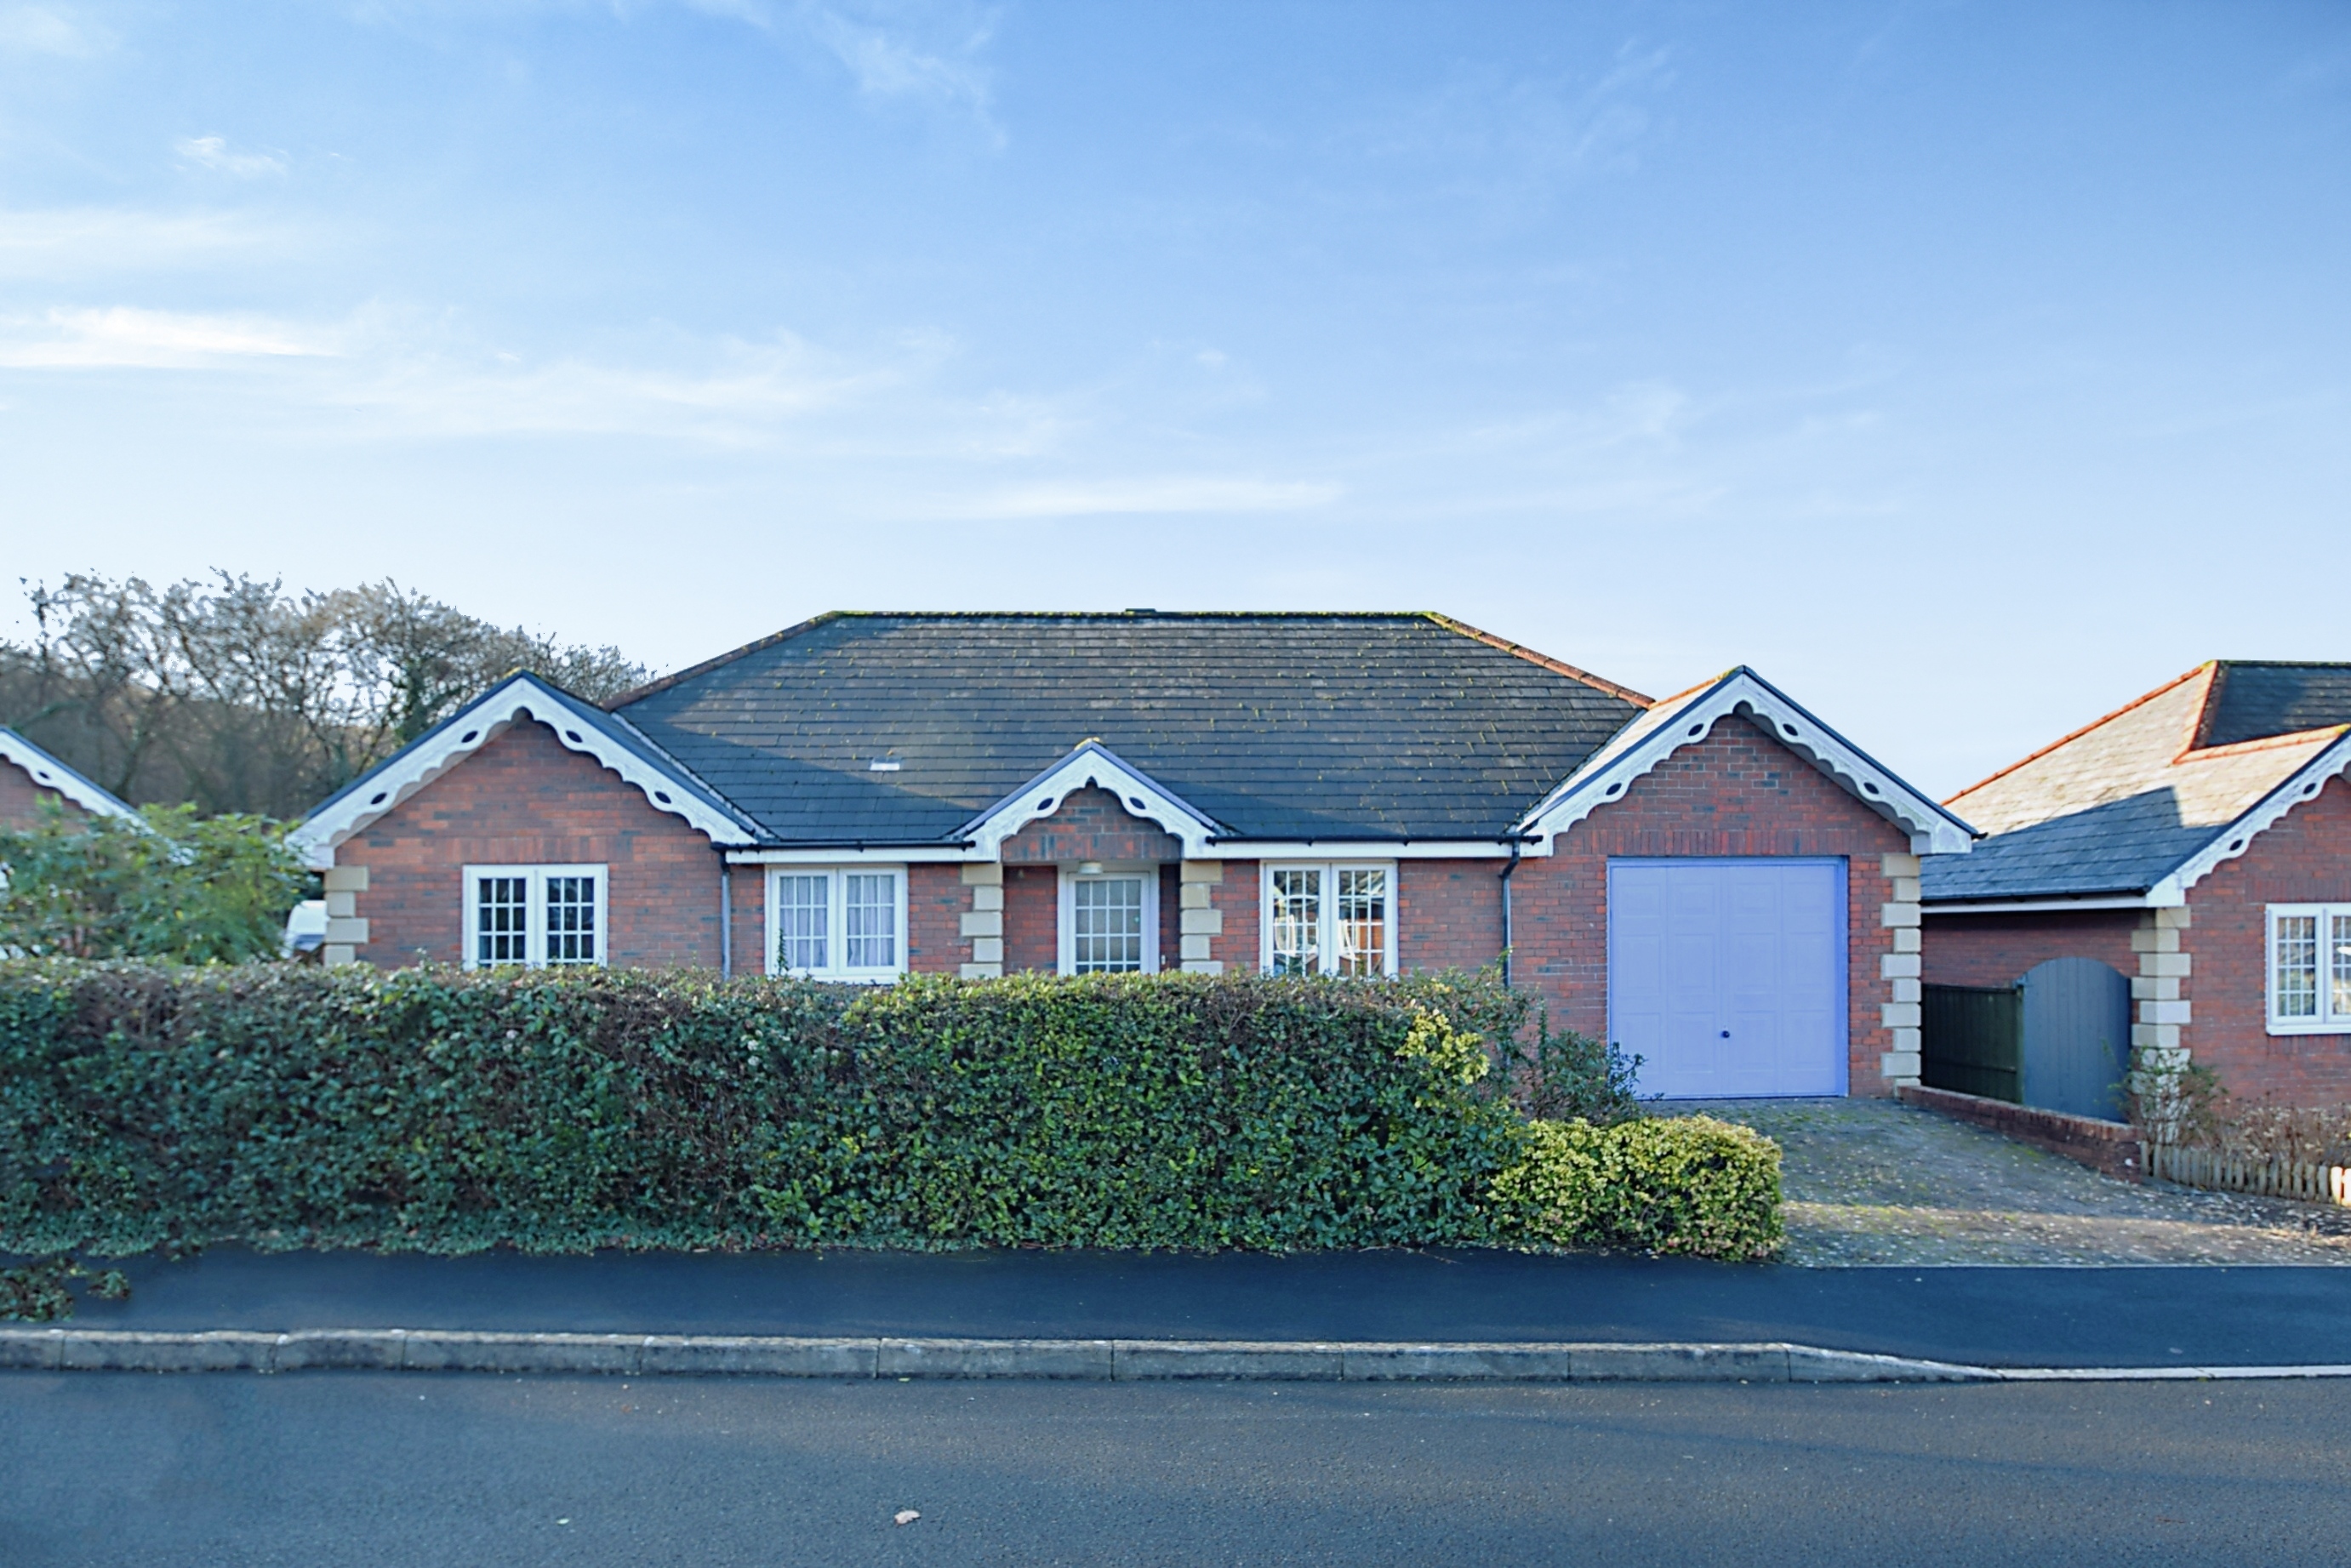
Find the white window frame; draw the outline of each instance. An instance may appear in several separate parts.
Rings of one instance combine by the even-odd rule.
[[[899,862],[852,862],[819,865],[778,864],[768,866],[763,897],[765,928],[763,967],[766,974],[839,982],[888,984],[908,973],[908,866]],[[845,962],[848,950],[845,929],[847,876],[887,873],[895,879],[893,962],[890,966],[850,967]],[[786,876],[824,876],[827,880],[827,965],[820,968],[787,968],[778,963],[780,933],[778,883]]]
[[[462,959],[464,969],[511,967],[538,968],[601,967],[610,967],[611,934],[609,915],[610,869],[608,864],[567,864],[465,865],[461,885],[463,942]],[[595,887],[594,910],[597,956],[590,961],[550,963],[547,956],[547,879],[568,876],[592,876]],[[478,882],[496,877],[522,879],[526,882],[525,957],[521,964],[486,963],[478,958],[479,919]]]
[[[1317,974],[1334,974],[1337,958],[1337,923],[1330,914],[1336,898],[1339,873],[1374,871],[1385,873],[1387,907],[1381,975],[1391,978],[1396,974],[1400,904],[1397,863],[1393,861],[1281,861],[1260,862],[1259,931],[1261,972],[1272,972],[1274,954],[1273,890],[1275,872],[1317,871],[1322,873],[1323,911],[1320,925]]]
[[[1154,974],[1161,969],[1160,868],[1155,862],[1101,862],[1099,871],[1087,871],[1078,865],[1061,864],[1058,885],[1058,972],[1063,975],[1076,975],[1075,886],[1081,882],[1140,877],[1142,883],[1142,973]]]
[[[2265,906],[2263,968],[2266,1031],[2271,1035],[2351,1034],[2351,1008],[2336,1008],[2334,994],[2333,925],[2337,919],[2351,922],[2351,903],[2342,904],[2283,904]],[[2316,1013],[2310,1017],[2287,1017],[2280,1015],[2278,988],[2279,926],[2283,918],[2309,917],[2314,920]]]

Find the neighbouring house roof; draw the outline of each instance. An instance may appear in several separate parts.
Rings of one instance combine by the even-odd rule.
[[[1917,853],[1965,855],[1977,833],[1967,822],[1902,780],[1750,669],[1740,665],[1700,687],[1656,702],[1547,796],[1520,824],[1528,836],[1541,841],[1556,835],[1628,790],[1634,783],[1681,748],[1702,741],[1720,719],[1734,716],[1747,719],[1837,782],[1874,811],[1906,831]]]
[[[720,845],[749,845],[759,839],[756,825],[627,721],[528,672],[519,672],[313,809],[290,837],[314,865],[331,864],[334,849],[517,722],[539,722],[568,749],[588,756],[639,789],[654,809],[680,817]]]
[[[2351,764],[2351,664],[2220,662],[2204,664],[1961,793],[1948,802],[1991,834],[1963,860],[1928,863],[1923,894],[1929,904],[2109,897],[2177,903],[2188,887]]]
[[[140,821],[134,808],[14,730],[0,727],[0,761],[18,768],[38,786],[52,790],[92,814]]]
[[[1090,743],[1183,811],[1211,821],[1226,841],[1496,839],[1511,834],[1523,813],[1646,708],[1640,695],[1433,614],[1135,613],[1102,614],[832,614],[818,618],[621,698],[614,713],[754,821],[770,844],[951,843]]]

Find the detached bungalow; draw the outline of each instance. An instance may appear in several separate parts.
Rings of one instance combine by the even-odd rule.
[[[0,728],[0,827],[30,828],[42,820],[46,806],[56,805],[72,817],[107,816],[135,820],[138,814],[128,804],[11,729]]]
[[[2314,1105],[2351,1102],[2351,664],[2213,662],[2200,666],[1955,797],[1949,804],[1991,833],[1968,857],[1928,861],[1924,879],[1929,1002],[1949,1006],[1954,1056],[1980,1055],[1966,1024],[1976,994],[2022,988],[2024,1070],[2079,1056],[2079,1091],[2102,1090],[2119,1077],[2125,1040],[2210,1066],[2232,1092]],[[2004,1097],[2065,1109],[2098,1109],[2037,1095],[2029,1085]],[[1999,1084],[1947,1083],[1999,1094]]]
[[[1964,852],[1970,830],[1745,668],[1661,702],[1437,614],[826,614],[597,707],[520,674],[317,809],[298,837],[326,879],[329,962],[683,965],[874,982],[903,975],[1260,970],[1374,976],[1507,960],[1513,983],[1540,991],[1554,1024],[1609,1037],[1644,1056],[1644,1088],[1672,1095],[1886,1093],[1919,1073],[1919,855]]]

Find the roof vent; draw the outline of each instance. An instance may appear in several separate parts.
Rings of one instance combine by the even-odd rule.
[[[875,772],[894,772],[902,770],[903,765],[900,759],[886,758],[874,758],[868,762],[869,771]]]
[[[1148,617],[1156,615],[1160,612],[1153,608],[1131,608],[1125,611],[1126,615]]]

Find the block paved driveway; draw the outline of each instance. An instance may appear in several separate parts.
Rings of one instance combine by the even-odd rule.
[[[2104,1176],[2071,1161],[1929,1111],[1881,1100],[1839,1099],[1679,1103],[1660,1109],[1672,1113],[1700,1112],[1755,1127],[1782,1144],[1789,1246],[1784,1261],[1797,1265],[2351,1264],[2351,1210],[2152,1184],[2139,1186]]]

